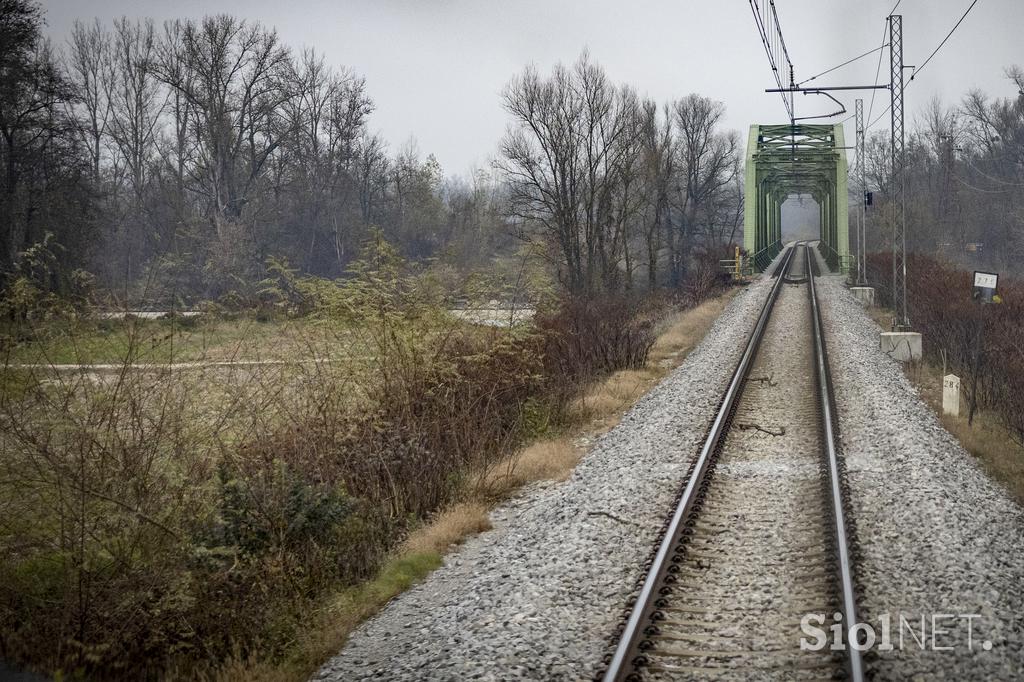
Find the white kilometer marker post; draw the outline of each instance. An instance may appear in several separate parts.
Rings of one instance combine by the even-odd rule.
[[[943,377],[943,395],[942,404],[944,414],[959,417],[960,390],[960,378],[952,374],[948,374]]]

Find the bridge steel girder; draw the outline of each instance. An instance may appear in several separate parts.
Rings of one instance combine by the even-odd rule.
[[[848,170],[842,125],[755,125],[750,126],[746,156],[745,183],[744,247],[750,255],[757,270],[763,270],[783,248],[781,233],[781,206],[788,197],[800,194],[810,194],[819,205],[821,220],[821,251],[832,270],[843,270],[849,266],[848,199]]]

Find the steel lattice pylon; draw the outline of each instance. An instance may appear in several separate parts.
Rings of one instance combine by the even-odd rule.
[[[866,194],[867,190],[865,177],[866,167],[864,155],[865,151],[865,136],[862,99],[855,100],[856,146],[856,173],[860,196],[857,231],[858,250],[857,255],[857,273],[856,284],[861,285],[866,285],[866,237],[865,230]]]
[[[906,276],[906,219],[905,202],[906,192],[904,114],[904,99],[902,15],[890,15],[889,23],[891,79],[890,83],[892,134],[891,152],[892,156],[891,202],[893,209],[893,293],[894,327],[907,330],[910,325],[907,309]]]

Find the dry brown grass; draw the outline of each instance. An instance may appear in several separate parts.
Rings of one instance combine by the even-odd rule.
[[[401,547],[399,555],[433,552],[444,554],[453,546],[459,544],[470,536],[490,529],[491,525],[488,514],[489,510],[482,502],[473,500],[455,504],[436,516],[432,521],[410,534]]]
[[[881,331],[886,331],[892,329],[893,315],[890,310],[876,306],[872,306],[867,308],[866,307],[866,312],[876,323],[880,328]]]
[[[675,314],[662,323],[662,329],[651,351],[648,364],[670,369],[679,365],[704,336],[738,290],[732,289],[721,295],[708,300],[694,308]]]
[[[734,289],[691,309],[674,314],[659,324],[660,331],[644,368],[617,371],[602,380],[592,383],[570,407],[570,421],[572,426],[567,433],[555,438],[538,441],[524,448],[504,462],[478,477],[474,494],[490,499],[506,497],[520,487],[532,482],[546,480],[564,481],[585,453],[575,442],[591,438],[612,428],[625,412],[670,371],[679,365],[700,341],[734,295]]]
[[[619,417],[664,376],[665,372],[661,367],[649,365],[641,370],[620,370],[590,387],[570,407],[571,419],[578,423],[587,423],[600,430],[606,430],[617,423]]]
[[[928,363],[922,363],[907,373],[925,401],[939,416],[944,427],[957,438],[966,450],[978,459],[988,474],[1005,485],[1019,503],[1024,504],[1024,448],[1012,440],[1008,431],[999,421],[998,416],[986,410],[979,409],[976,413],[972,425],[968,424],[966,399],[961,398],[960,416],[944,415],[942,408],[942,368]]]
[[[706,301],[697,307],[673,314],[659,325],[660,331],[644,368],[637,370],[621,370],[590,386],[570,408],[572,417],[576,423],[585,425],[585,430],[593,434],[605,432],[616,425],[624,412],[674,368],[679,366],[690,352],[700,341],[734,295],[736,290],[730,290],[722,295]]]
[[[538,481],[564,481],[586,452],[575,444],[611,429],[626,411],[669,372],[683,362],[688,354],[700,341],[734,295],[736,290],[731,290],[692,309],[674,314],[659,325],[660,332],[643,369],[617,371],[588,387],[570,407],[570,428],[564,433],[534,442],[500,463],[469,477],[463,500],[414,533],[406,543],[406,549],[444,553],[447,548],[462,541],[467,536],[487,529],[486,520],[489,505],[507,497],[523,486]]]
[[[567,437],[558,437],[538,441],[522,449],[503,462],[485,472],[478,478],[471,494],[484,499],[503,499],[528,483],[545,480],[561,481],[567,478],[584,453]]]
[[[165,678],[171,682],[198,680],[205,682],[299,682],[307,680],[314,674],[321,664],[343,648],[349,635],[361,622],[381,609],[393,598],[424,578],[441,565],[441,557],[437,552],[406,553],[388,562],[374,580],[344,591],[322,609],[309,614],[308,627],[294,643],[294,647],[289,657],[283,660],[247,659],[238,657],[219,665],[213,674],[197,674],[192,669],[185,674],[172,671]]]

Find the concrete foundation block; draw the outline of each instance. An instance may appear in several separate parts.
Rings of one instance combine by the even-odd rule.
[[[880,332],[880,349],[887,354],[902,362],[915,361],[920,360],[922,355],[922,335],[917,332]]]
[[[875,289],[872,287],[858,286],[850,287],[850,290],[858,301],[867,306],[873,306],[875,297]]]

